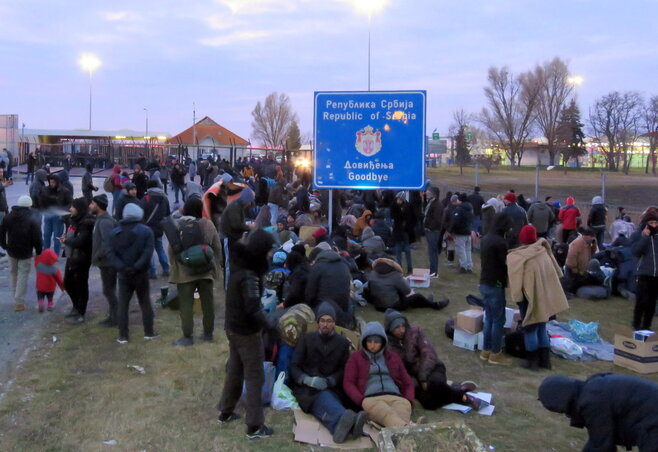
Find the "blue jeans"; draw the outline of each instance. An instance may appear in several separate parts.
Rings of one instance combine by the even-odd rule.
[[[29,183],[34,180],[34,171],[30,172],[27,172],[25,184],[27,185],[31,184]]]
[[[337,423],[345,411],[345,410],[338,397],[332,390],[324,390],[319,392],[311,407],[310,412],[316,418],[333,434]]]
[[[54,239],[53,247],[56,254],[59,255],[61,250],[61,243],[58,238],[61,237],[64,231],[64,225],[60,216],[55,214],[47,213],[44,214],[43,237],[43,248],[51,248],[51,239]]]
[[[542,322],[523,327],[524,340],[526,351],[535,351],[540,348],[550,348],[550,342],[546,327],[546,323]]]
[[[439,257],[441,250],[440,231],[434,231],[426,230],[425,233],[426,238],[428,247],[429,267],[430,273],[438,273]]]
[[[397,262],[402,266],[402,253],[404,252],[406,256],[407,266],[408,270],[414,267],[412,266],[411,249],[410,244],[407,239],[403,241],[396,242],[394,246],[396,257]]]
[[[482,223],[481,216],[479,215],[474,215],[473,220],[473,231],[480,233],[480,227]]]
[[[179,201],[179,193],[180,191],[182,201],[185,202],[185,193],[183,189],[183,186],[179,185],[172,184],[173,189],[175,198],[175,202],[178,203]]]
[[[495,353],[499,353],[502,348],[504,333],[504,326],[506,318],[505,311],[506,302],[504,288],[481,284],[479,290],[483,296],[486,316],[485,317],[483,329],[483,349]]]
[[[272,226],[276,226],[278,217],[278,214],[279,208],[277,204],[267,202],[269,203],[267,204],[270,209],[271,224]]]
[[[169,273],[170,269],[167,254],[163,246],[163,237],[161,236],[159,237],[155,237],[154,241],[154,245],[155,251],[158,257],[160,265],[164,273]],[[155,262],[153,256],[151,256],[149,272],[150,275],[155,275],[156,271]]]
[[[112,193],[112,215],[114,216],[116,213],[116,206],[119,198],[120,198],[122,191],[120,190],[114,190]]]

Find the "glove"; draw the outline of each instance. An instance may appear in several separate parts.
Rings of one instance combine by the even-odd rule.
[[[322,390],[327,389],[328,385],[326,379],[322,377],[317,377],[305,376],[303,379],[303,384],[318,390]]]

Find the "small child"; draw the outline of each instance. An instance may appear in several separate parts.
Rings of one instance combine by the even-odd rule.
[[[56,266],[58,259],[57,254],[52,249],[48,248],[35,258],[35,265],[37,273],[36,282],[36,286],[38,301],[38,309],[40,313],[44,313],[44,299],[48,298],[48,303],[47,308],[51,312],[54,308],[53,296],[57,285],[64,292],[64,288],[62,276],[60,271]]]

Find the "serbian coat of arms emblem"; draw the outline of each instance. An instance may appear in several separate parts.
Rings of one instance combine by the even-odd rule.
[[[373,132],[374,128],[369,125],[356,132],[356,139],[355,146],[358,152],[363,155],[369,157],[375,155],[380,151],[382,146],[381,137],[381,132],[378,130]]]

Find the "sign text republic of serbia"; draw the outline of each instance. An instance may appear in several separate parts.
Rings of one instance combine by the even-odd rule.
[[[424,182],[425,128],[425,101],[426,95],[424,91],[377,91],[373,92],[316,92],[314,125],[315,139],[314,185],[319,188],[360,188],[421,189]]]

